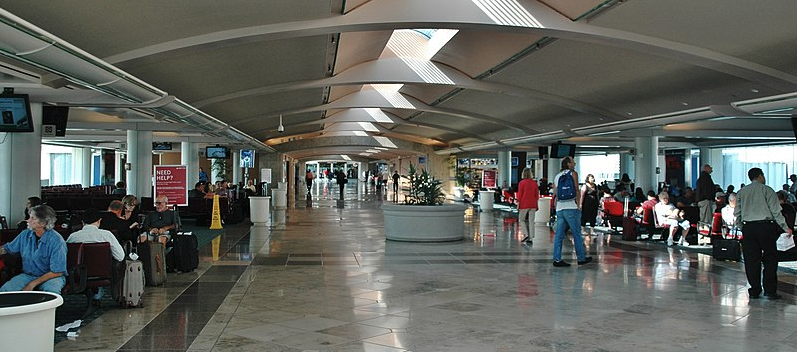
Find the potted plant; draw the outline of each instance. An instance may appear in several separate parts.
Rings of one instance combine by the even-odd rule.
[[[444,204],[445,194],[442,189],[442,181],[431,176],[425,169],[419,173],[415,165],[410,164],[408,175],[401,176],[407,180],[408,187],[403,190],[408,193],[403,204],[384,204],[382,208],[385,219],[385,231],[387,240],[418,242],[434,242],[463,240],[464,234],[464,212],[466,206],[459,204]]]

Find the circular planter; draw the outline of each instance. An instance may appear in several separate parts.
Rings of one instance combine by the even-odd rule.
[[[382,208],[385,219],[385,229],[386,239],[395,241],[416,242],[434,242],[457,241],[464,239],[464,213],[467,206],[459,204],[448,204],[432,206],[416,205],[383,204]]]
[[[13,344],[6,346],[8,350],[21,351],[53,351],[54,347],[55,309],[63,303],[62,297],[53,293],[37,291],[16,291],[0,293],[0,340]]]

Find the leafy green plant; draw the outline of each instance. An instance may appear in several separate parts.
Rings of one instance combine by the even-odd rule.
[[[227,176],[228,166],[225,159],[213,159],[212,166],[211,165],[212,171],[215,171],[215,177],[221,180],[230,180]]]
[[[443,203],[445,199],[445,195],[442,189],[442,182],[429,174],[424,168],[420,174],[414,164],[410,164],[408,175],[401,176],[407,180],[410,188],[406,189],[408,193],[405,199],[405,204],[414,205],[439,205]]]

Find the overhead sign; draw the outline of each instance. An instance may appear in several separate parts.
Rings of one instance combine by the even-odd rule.
[[[182,206],[187,205],[187,167],[184,165],[156,165],[154,174],[155,176],[155,197],[163,195],[168,197],[169,205],[178,205]]]
[[[254,168],[254,164],[255,152],[254,150],[241,150],[240,153],[240,167],[243,168]]]

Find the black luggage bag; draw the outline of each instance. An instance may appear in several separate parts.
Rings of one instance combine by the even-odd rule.
[[[718,260],[741,261],[741,243],[735,235],[731,238],[716,237],[712,240],[712,257]]]
[[[167,268],[169,272],[174,272],[178,271],[183,272],[189,272],[195,270],[198,266],[198,242],[197,237],[190,232],[186,232],[184,233],[178,233],[173,239],[173,244],[171,250],[167,255]]]

